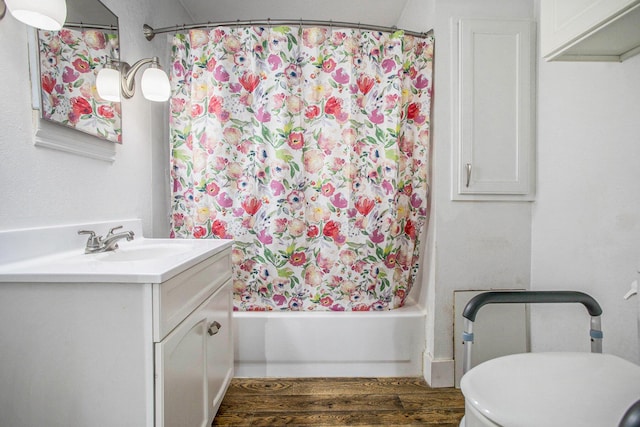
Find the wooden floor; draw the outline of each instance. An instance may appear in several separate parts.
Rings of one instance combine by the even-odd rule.
[[[232,383],[213,422],[213,426],[279,426],[283,425],[302,426],[444,426],[457,427],[464,413],[464,400],[460,391],[452,388],[431,389],[422,378],[383,378],[241,379],[235,378]]]

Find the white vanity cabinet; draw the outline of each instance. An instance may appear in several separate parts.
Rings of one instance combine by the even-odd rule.
[[[165,283],[154,285],[154,308],[156,315],[154,354],[155,366],[156,427],[187,426],[210,426],[233,375],[232,307],[229,254],[226,250],[208,262],[204,262]],[[203,302],[193,295],[206,295]],[[192,305],[200,304],[191,312]],[[190,313],[184,318],[182,313]]]
[[[548,61],[611,61],[620,62],[640,52],[640,0],[541,0],[540,9],[541,37],[541,50],[543,58]]]
[[[33,262],[0,265],[0,426],[27,427],[42,425],[53,427],[205,427],[210,425],[233,376],[233,352],[230,241],[190,241],[174,242],[170,239],[146,239],[162,241],[145,247],[145,240],[127,254],[125,243],[122,254],[86,256],[81,253],[64,258],[56,256]],[[180,245],[195,254],[180,253],[151,261],[122,262],[122,257],[167,251],[172,245]]]

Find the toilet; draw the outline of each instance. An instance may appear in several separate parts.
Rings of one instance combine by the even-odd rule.
[[[528,353],[505,356],[487,361],[475,367],[465,374],[461,381],[461,389],[465,398],[465,415],[461,427],[497,426],[512,427],[616,427],[628,408],[640,398],[640,367],[619,357],[607,354],[558,352],[554,353]]]
[[[590,295],[574,291],[541,291],[497,292],[493,291],[480,294],[470,300],[463,312],[465,331],[462,336],[465,345],[464,362],[464,373],[460,385],[465,401],[465,415],[459,427],[595,427],[640,426],[640,414],[636,413],[640,396],[640,366],[616,356],[602,353],[602,332],[600,326],[601,307]],[[502,303],[582,303],[591,316],[590,328],[591,353],[581,352],[548,352],[515,354],[491,359],[470,369],[471,351],[474,340],[473,325],[480,308],[487,304],[497,304]]]

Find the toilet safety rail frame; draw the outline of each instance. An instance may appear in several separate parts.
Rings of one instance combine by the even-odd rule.
[[[485,305],[490,304],[513,303],[580,303],[584,305],[591,317],[590,324],[591,353],[602,353],[602,344],[603,334],[601,328],[601,321],[602,309],[596,300],[588,294],[576,291],[491,291],[482,293],[474,297],[468,302],[463,311],[464,323],[463,342],[464,346],[463,374],[471,370],[471,352],[474,341],[473,326],[479,309]]]

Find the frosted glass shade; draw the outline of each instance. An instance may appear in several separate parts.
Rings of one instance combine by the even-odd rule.
[[[145,98],[151,101],[159,102],[163,102],[168,100],[171,94],[171,90],[169,80],[165,72],[159,68],[149,67],[144,72],[141,81],[141,89]]]
[[[67,13],[66,0],[5,0],[7,8],[16,19],[28,25],[45,30],[57,31],[61,29],[65,22]]]
[[[96,78],[96,88],[100,97],[105,100],[113,102],[120,102],[120,82],[121,80],[119,71],[115,69],[105,67],[100,70]]]

